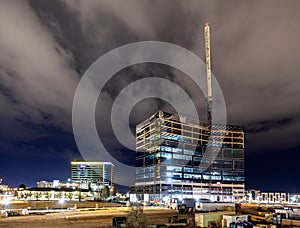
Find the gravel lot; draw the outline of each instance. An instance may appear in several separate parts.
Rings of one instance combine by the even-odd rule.
[[[59,213],[55,213],[43,215],[16,216],[5,218],[0,218],[0,227],[17,228],[23,228],[52,227],[50,228],[58,227],[62,228],[69,227],[67,228],[74,227],[74,228],[85,227],[93,228],[100,227],[112,227],[112,218],[118,216],[125,216],[128,211],[128,208],[116,208],[112,209],[105,209],[94,211],[74,211]],[[169,217],[177,212],[173,211],[169,209],[155,208],[145,208],[144,211],[146,215],[148,223],[153,224],[162,224],[167,222]],[[180,215],[179,218],[187,218],[191,217],[191,215]]]

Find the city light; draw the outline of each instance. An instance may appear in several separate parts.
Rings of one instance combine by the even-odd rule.
[[[11,200],[8,198],[4,198],[2,202],[2,204],[8,206],[9,205]]]

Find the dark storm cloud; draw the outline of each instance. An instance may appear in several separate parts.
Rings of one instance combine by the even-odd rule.
[[[155,40],[168,42],[183,46],[204,59],[203,26],[206,21],[211,24],[212,61],[213,71],[224,93],[227,109],[229,123],[242,125],[246,127],[247,148],[249,153],[264,152],[286,148],[297,148],[299,144],[300,126],[299,93],[300,83],[298,69],[299,65],[300,35],[299,25],[300,17],[298,11],[300,4],[298,0],[282,1],[261,0],[247,1],[130,1],[70,0],[58,1],[1,1],[0,14],[0,85],[1,123],[8,131],[0,131],[3,142],[13,139],[28,141],[47,136],[48,132],[42,131],[46,124],[71,132],[71,112],[72,100],[79,78],[96,59],[111,49],[132,42],[147,40]],[[180,72],[164,67],[144,64],[132,67],[118,73],[106,86],[97,105],[98,127],[107,130],[101,136],[109,143],[113,133],[110,126],[110,109],[114,99],[123,87],[137,79],[148,76],[157,76],[170,79],[183,87],[193,99],[200,113],[205,117],[205,99],[199,89]],[[147,100],[137,105],[130,116],[133,125],[156,110],[165,107],[172,108],[159,101]],[[116,154],[123,154],[121,146],[113,142],[110,147],[117,151]],[[282,146],[274,145],[277,140],[283,140]]]
[[[0,11],[0,52],[1,79],[0,83],[7,88],[6,95],[1,98],[9,100],[8,94],[16,100],[12,103],[5,106],[7,110],[17,110],[27,115],[31,123],[40,124],[44,121],[44,113],[55,116],[52,123],[58,125],[70,125],[70,120],[64,117],[66,113],[70,112],[73,93],[77,83],[78,77],[72,68],[70,67],[73,57],[71,53],[61,47],[54,39],[52,35],[40,21],[30,6],[26,1],[2,1]]]
[[[283,119],[281,120],[275,121],[275,120],[260,122],[256,123],[252,125],[248,125],[247,130],[244,132],[249,133],[256,133],[269,131],[270,129],[279,128],[284,127],[282,126],[288,125],[291,123],[291,119]]]

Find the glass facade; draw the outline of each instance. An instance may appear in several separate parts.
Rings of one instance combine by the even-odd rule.
[[[215,126],[211,129],[207,122],[200,122],[193,119],[172,114],[160,111],[136,127],[136,184],[133,190],[137,193],[145,193],[163,195],[177,192],[181,194],[185,193],[195,195],[197,186],[201,188],[200,195],[204,192],[208,194],[217,193],[221,193],[227,195],[233,195],[234,190],[239,195],[244,189],[244,132],[242,127],[236,126]],[[216,156],[208,157],[203,155],[209,146],[211,153]],[[205,164],[207,169],[201,171],[199,168],[200,163]],[[237,189],[232,188],[236,185]],[[217,188],[221,185],[221,189]]]
[[[72,173],[72,180],[73,182],[86,183],[90,183],[103,184],[108,186],[112,186],[114,177],[114,165],[110,162],[101,162],[93,161],[95,162],[77,161],[73,161],[72,163],[71,161]]]

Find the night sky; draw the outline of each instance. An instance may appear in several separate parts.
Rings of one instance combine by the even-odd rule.
[[[57,0],[44,0],[26,1],[2,0],[0,6],[0,176],[6,184],[15,187],[23,183],[28,186],[34,186],[37,181],[59,179],[65,182],[70,176],[70,161],[81,158],[72,133],[72,103],[77,84],[84,73],[94,61],[110,50],[129,43],[149,40],[169,42],[183,47],[193,52],[201,58],[205,60],[203,26],[208,21],[211,27],[212,70],[222,89],[227,107],[228,123],[244,126],[246,134],[246,187],[268,191],[300,192],[299,176],[300,172],[300,110],[299,105],[300,79],[299,75],[300,55],[300,1],[296,0],[283,1],[267,0],[237,1],[233,0],[221,1],[177,1],[169,0],[143,1]],[[106,147],[117,160],[133,165],[135,153],[121,145],[114,136],[110,122],[110,113],[113,101],[124,87],[137,79],[154,76],[169,79],[184,88],[194,102],[201,117],[206,118],[205,97],[196,85],[182,72],[160,64],[137,64],[120,71],[107,83],[98,100],[96,118],[98,132]],[[158,110],[172,110],[171,105],[158,99],[147,99],[138,103],[131,112],[130,119],[131,128]],[[132,183],[134,177],[128,177],[128,184]]]

